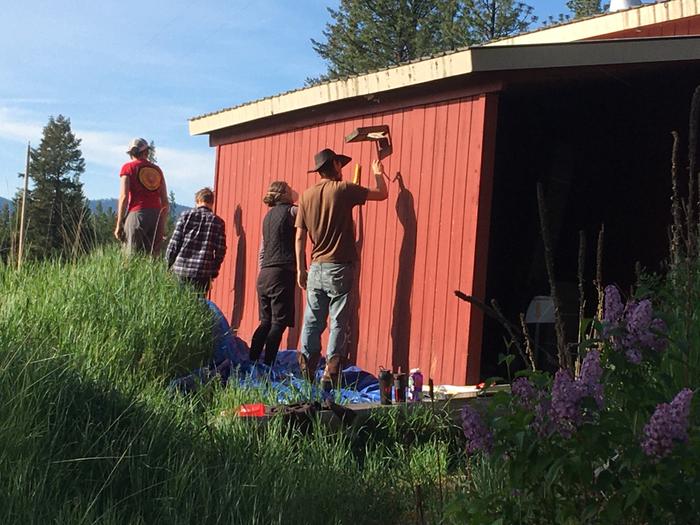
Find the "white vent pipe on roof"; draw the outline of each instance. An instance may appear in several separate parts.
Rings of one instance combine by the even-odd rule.
[[[642,5],[641,0],[611,0],[609,8],[609,12],[613,12],[623,10]]]

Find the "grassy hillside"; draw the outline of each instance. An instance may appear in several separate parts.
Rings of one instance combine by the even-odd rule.
[[[159,263],[138,259],[124,260],[118,252],[94,255],[74,265],[50,263],[25,267],[21,273],[0,267],[0,431],[0,523],[98,523],[102,524],[177,523],[401,523],[414,520],[415,486],[423,486],[420,502],[428,516],[437,516],[440,506],[436,490],[438,474],[463,461],[458,433],[443,415],[420,411],[408,420],[390,414],[350,433],[318,428],[308,437],[276,420],[264,427],[236,419],[218,420],[219,411],[256,398],[257,393],[246,389],[210,387],[189,398],[167,391],[168,378],[203,361],[211,350],[211,318],[208,309],[168,275]]]

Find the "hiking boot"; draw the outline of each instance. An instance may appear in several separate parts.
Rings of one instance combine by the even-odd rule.
[[[341,367],[341,356],[334,356],[327,361],[323,374],[322,383],[324,390],[328,391],[333,388],[339,388],[340,386],[339,382]]]
[[[312,383],[313,383],[318,365],[320,355],[312,355],[308,360],[302,352],[298,351],[297,354],[297,361],[303,378]]]

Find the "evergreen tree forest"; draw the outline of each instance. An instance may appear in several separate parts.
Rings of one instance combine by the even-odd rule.
[[[306,79],[309,84],[360,74],[372,70],[388,67],[437,53],[456,49],[508,36],[524,31],[537,20],[530,5],[513,0],[341,0],[338,9],[328,8],[331,19],[323,31],[323,40],[311,40],[314,51],[327,62],[328,72],[317,79]]]

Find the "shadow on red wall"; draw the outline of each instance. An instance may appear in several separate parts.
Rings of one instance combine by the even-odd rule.
[[[243,226],[241,205],[237,205],[234,214],[234,227],[235,233],[238,238],[234,271],[234,297],[231,320],[231,326],[236,329],[240,326],[244,311],[245,301],[246,265],[246,253],[247,249],[246,234]]]
[[[398,268],[392,318],[391,332],[392,346],[392,369],[397,370],[408,371],[409,361],[411,314],[411,308],[410,304],[415,270],[417,233],[417,221],[413,194],[406,187],[399,171],[395,178],[399,185],[400,190],[395,207],[396,213],[403,230],[403,235],[399,252]]]

